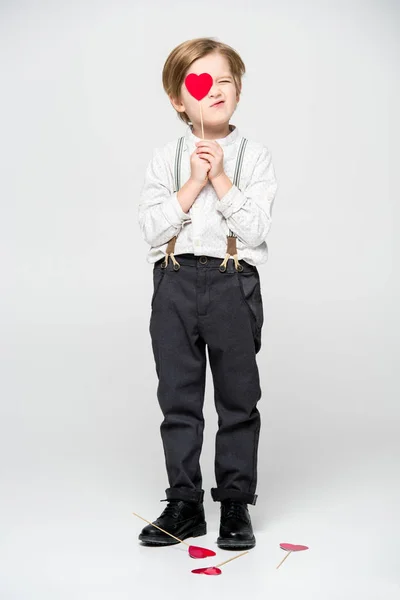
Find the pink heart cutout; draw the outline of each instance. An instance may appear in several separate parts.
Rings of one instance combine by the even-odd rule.
[[[204,574],[209,575],[217,575],[221,574],[222,570],[217,567],[209,567],[205,568],[200,568],[192,570],[192,573]]]
[[[303,545],[296,545],[288,543],[281,543],[280,546],[283,549],[287,551],[300,551],[308,549],[308,547]]]
[[[186,76],[185,80],[185,84],[187,89],[192,96],[198,100],[200,100],[205,97],[211,88],[213,83],[213,80],[211,75],[207,73],[203,73],[199,75],[191,73]]]
[[[189,554],[192,558],[203,558],[211,556],[215,556],[217,554],[213,551],[205,548],[190,545],[188,550]]]

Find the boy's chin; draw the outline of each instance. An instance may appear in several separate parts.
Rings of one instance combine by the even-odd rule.
[[[203,127],[211,128],[216,127],[220,128],[224,126],[228,126],[230,122],[230,117],[228,120],[226,117],[217,119],[215,118],[204,118],[203,116]],[[200,122],[193,125],[192,123],[191,127],[198,128],[202,129],[201,128],[201,122]]]

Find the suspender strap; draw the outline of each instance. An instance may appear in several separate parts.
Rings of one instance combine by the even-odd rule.
[[[241,171],[243,162],[243,158],[245,150],[247,143],[247,139],[242,137],[237,157],[235,170],[233,179],[232,183],[240,189],[239,184],[240,183]],[[237,237],[230,229],[229,229],[229,236]]]
[[[181,187],[181,167],[183,150],[184,140],[184,136],[179,138],[177,145],[175,154],[174,173],[174,193],[178,191]]]

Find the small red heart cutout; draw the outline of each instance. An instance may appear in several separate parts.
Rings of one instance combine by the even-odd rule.
[[[288,543],[281,543],[280,546],[283,549],[287,551],[300,551],[308,549],[308,547],[303,545],[296,545]]]
[[[189,554],[192,558],[203,558],[211,556],[215,556],[216,554],[214,551],[204,548],[196,546],[190,545],[188,550]]]
[[[205,568],[201,568],[192,570],[192,573],[204,574],[209,575],[217,575],[221,574],[222,570],[217,567],[209,567]]]
[[[185,77],[185,84],[187,89],[192,96],[198,100],[200,100],[205,97],[211,88],[213,83],[213,80],[211,75],[207,73],[203,73],[199,75],[191,73]]]

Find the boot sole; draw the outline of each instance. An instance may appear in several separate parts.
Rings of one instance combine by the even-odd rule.
[[[171,537],[166,540],[156,539],[152,536],[144,536],[141,534],[139,534],[138,539],[146,545],[151,546],[165,546],[179,544],[180,542]],[[185,534],[175,536],[183,540],[187,538],[194,537],[199,537],[207,534],[207,524],[205,523],[197,526],[191,531]]]
[[[218,537],[217,540],[217,546],[222,549],[236,550],[245,549],[251,549],[256,545],[256,541],[255,537],[247,541],[239,541],[231,539],[226,539]]]

